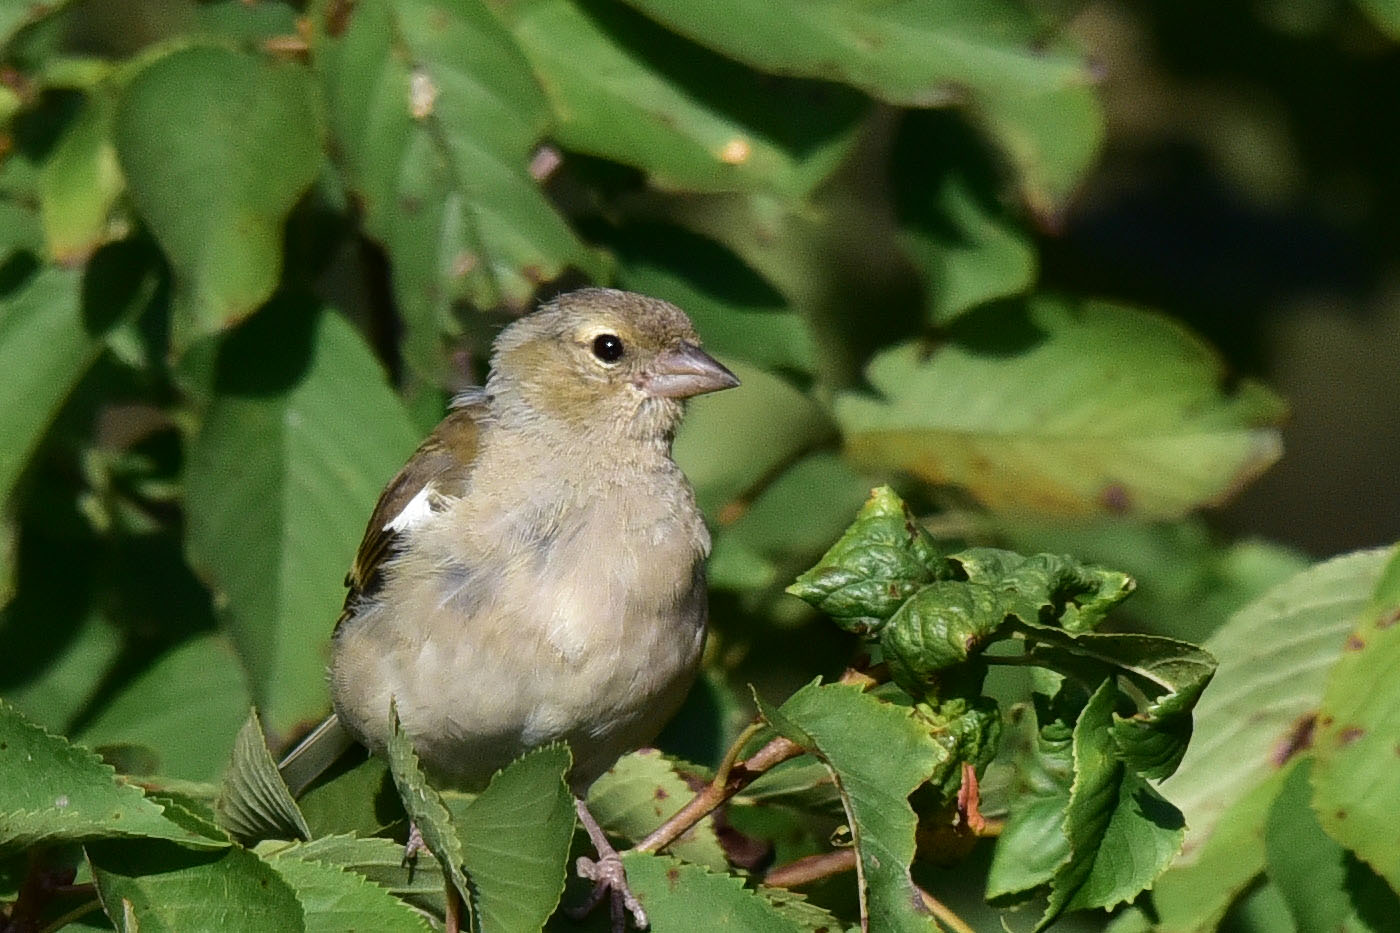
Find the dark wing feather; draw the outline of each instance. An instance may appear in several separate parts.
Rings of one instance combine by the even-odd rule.
[[[428,505],[433,511],[441,511],[451,500],[464,494],[468,477],[479,446],[481,429],[487,414],[484,404],[472,403],[454,409],[437,427],[384,489],[369,520],[355,559],[344,581],[349,590],[337,627],[345,621],[359,601],[374,594],[382,583],[383,568],[401,542],[403,535],[389,526],[418,494],[431,487]]]

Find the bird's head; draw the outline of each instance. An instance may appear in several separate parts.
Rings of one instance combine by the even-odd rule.
[[[701,349],[692,323],[680,309],[662,300],[613,289],[590,288],[564,294],[506,328],[495,343],[487,391],[501,403],[522,408],[521,415],[561,425],[577,435],[606,436],[669,441],[679,423],[685,398],[739,385],[737,377]]]

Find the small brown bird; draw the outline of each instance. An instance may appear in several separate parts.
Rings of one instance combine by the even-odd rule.
[[[391,734],[391,700],[429,773],[451,785],[477,790],[499,769],[530,749],[560,739],[571,745],[575,763],[570,776],[581,818],[595,840],[603,838],[581,800],[589,785],[623,754],[650,741],[678,708],[696,673],[708,619],[704,566],[711,542],[688,482],[670,455],[687,397],[738,385],[737,377],[702,350],[690,320],[667,302],[607,288],[567,293],[506,328],[496,340],[486,387],[459,395],[451,412],[380,495],[347,582],[351,590],[335,632],[331,676],[334,715],[286,758],[282,768],[294,790],[335,758],[352,737],[380,752]],[[643,924],[646,918],[626,888],[619,858],[604,842],[593,876]]]

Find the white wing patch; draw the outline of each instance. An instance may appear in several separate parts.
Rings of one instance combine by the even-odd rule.
[[[395,533],[402,533],[408,530],[422,525],[432,517],[435,511],[434,504],[439,498],[432,483],[428,483],[416,494],[395,517],[385,524],[383,531]]]

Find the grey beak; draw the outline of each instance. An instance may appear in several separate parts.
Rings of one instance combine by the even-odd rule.
[[[647,375],[642,378],[642,389],[654,397],[685,398],[738,386],[741,382],[733,373],[697,346],[683,341],[678,348],[664,352],[658,357]]]

